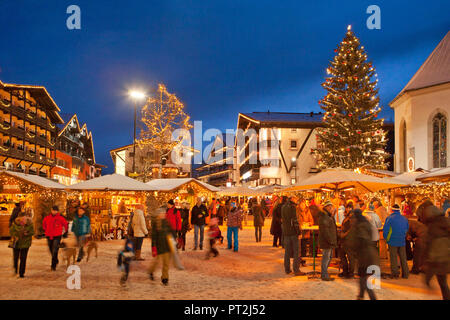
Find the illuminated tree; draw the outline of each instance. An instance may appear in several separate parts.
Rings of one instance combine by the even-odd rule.
[[[181,144],[182,137],[176,140],[172,140],[172,134],[175,130],[180,129],[189,130],[193,126],[189,123],[190,118],[184,111],[184,104],[173,94],[169,93],[163,84],[159,84],[158,89],[155,95],[149,97],[141,111],[142,115],[141,120],[145,127],[140,133],[140,137],[137,141],[138,145],[141,149],[148,147],[156,151],[156,164],[163,164],[163,159],[167,157],[172,150]],[[147,161],[146,167],[150,168],[153,161]]]
[[[345,37],[335,50],[337,54],[329,64],[327,71],[328,76],[322,86],[326,89],[327,93],[319,103],[321,107],[325,112],[323,117],[324,127],[318,130],[318,148],[314,150],[318,160],[319,168],[329,168],[338,167],[352,169],[363,167],[385,169],[385,148],[386,142],[385,133],[382,128],[383,119],[377,119],[380,111],[378,93],[376,86],[378,80],[371,80],[376,74],[371,62],[367,62],[367,55],[357,38],[349,27]]]

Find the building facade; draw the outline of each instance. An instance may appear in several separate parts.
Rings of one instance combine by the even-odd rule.
[[[9,84],[0,82],[0,165],[8,170],[17,171],[51,177],[51,169],[56,165],[56,144],[58,133],[58,125],[64,123],[59,114],[60,110],[45,88],[41,86],[36,86]]]
[[[204,182],[218,187],[231,186],[235,180],[236,165],[235,156],[235,135],[231,134],[218,134],[216,137],[211,147],[208,157],[203,165],[195,169],[196,172],[195,177]]]
[[[159,159],[161,158],[157,151],[149,146],[141,148],[136,144],[136,154],[134,157],[134,148],[133,144],[128,145],[111,150],[110,153],[112,159],[115,167],[115,173],[127,176],[131,176],[141,181],[145,182],[159,177],[159,173],[161,166]],[[176,164],[170,153],[163,161],[161,173],[161,178],[184,178],[191,177],[193,149],[182,146],[177,153],[178,156],[186,159],[181,163],[177,163]],[[134,175],[133,168],[133,158],[134,161],[136,176]]]
[[[55,166],[51,169],[52,178],[58,180],[61,184],[69,185],[100,176],[102,170],[105,166],[96,163],[93,143],[92,132],[88,131],[86,124],[80,126],[77,115],[63,115],[64,124],[59,126],[59,130],[57,139],[56,162]]]
[[[236,144],[237,173],[235,183],[253,186],[277,184],[282,185],[289,185],[297,183],[316,171],[316,160],[311,151],[317,146],[316,129],[322,126],[322,113],[252,112],[254,113],[240,113],[238,117]]]
[[[390,104],[395,113],[395,171],[400,173],[421,168],[428,170],[450,166],[448,157],[450,150],[450,146],[446,139],[450,133],[448,123],[450,112],[450,32],[448,32],[419,69],[407,84]]]

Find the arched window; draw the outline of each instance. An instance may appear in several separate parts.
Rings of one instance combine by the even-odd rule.
[[[434,117],[432,121],[433,145],[433,168],[447,167],[447,118],[441,113],[437,113]]]

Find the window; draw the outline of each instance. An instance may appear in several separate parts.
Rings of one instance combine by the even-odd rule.
[[[296,149],[297,147],[297,141],[295,140],[291,140],[290,143],[290,148],[292,149]]]
[[[296,128],[292,128],[291,131],[293,133],[297,132],[297,129]]]
[[[439,113],[434,116],[432,123],[433,155],[433,168],[447,167],[447,122],[446,118],[443,114]]]

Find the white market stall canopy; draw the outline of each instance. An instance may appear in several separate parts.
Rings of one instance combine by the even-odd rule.
[[[251,187],[241,186],[234,186],[236,187],[225,188],[219,191],[218,194],[222,196],[258,196],[263,195],[266,193],[264,191],[250,188]]]
[[[188,184],[192,182],[196,183],[205,188],[211,192],[216,192],[220,190],[220,189],[214,186],[193,178],[174,178],[170,179],[153,179],[145,184],[153,191],[158,191],[169,192],[174,191],[178,189],[184,185]]]
[[[44,188],[51,189],[63,190],[67,188],[68,187],[64,185],[54,181],[47,178],[36,175],[32,175],[19,172],[8,171],[4,170],[6,171],[0,171],[0,174],[4,174],[27,182]]]
[[[144,183],[123,175],[117,174],[111,174],[102,176],[89,180],[88,180],[66,187],[67,189],[76,190],[86,190],[109,191],[153,191],[148,185]]]
[[[416,179],[424,174],[424,172],[420,171],[415,171],[411,172],[406,172],[396,176],[395,177],[385,178],[383,179],[391,183],[403,183],[407,185],[416,185],[420,183],[421,182],[416,180]]]
[[[308,190],[321,189],[325,191],[343,191],[355,189],[365,192],[375,192],[380,190],[406,186],[407,184],[396,181],[394,182],[386,181],[387,179],[380,178],[355,172],[353,170],[339,169],[328,169],[314,175],[306,179],[300,183],[284,189],[283,191],[293,191]]]
[[[429,182],[438,181],[436,182],[448,181],[450,178],[450,167],[445,167],[447,168],[443,168],[431,171],[431,172],[423,174],[417,177],[417,181],[418,180],[425,182]]]

